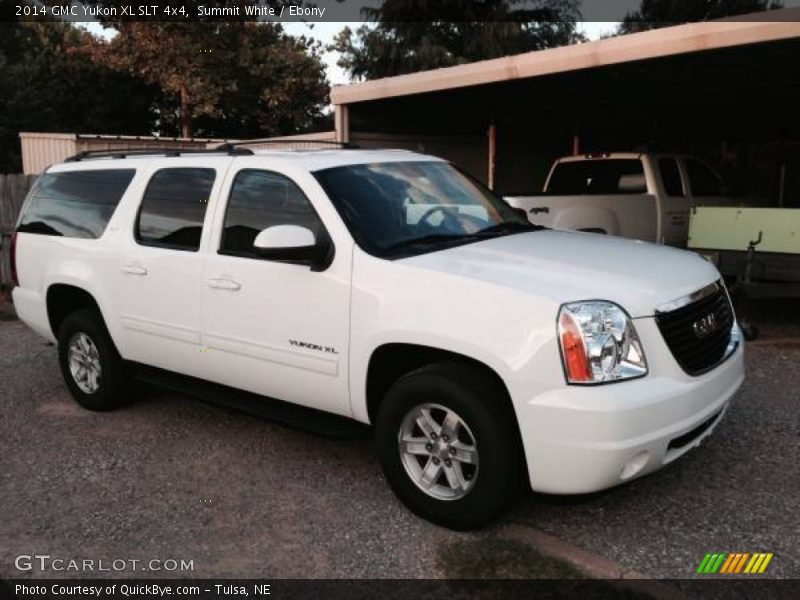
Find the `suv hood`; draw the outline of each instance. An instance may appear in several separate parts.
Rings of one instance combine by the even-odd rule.
[[[695,291],[719,279],[720,275],[712,264],[695,253],[639,241],[588,233],[542,230],[497,238],[409,258],[401,261],[407,265],[460,277],[467,277],[549,298],[558,304],[590,299],[607,300],[619,304],[633,317],[653,316],[657,306]]]

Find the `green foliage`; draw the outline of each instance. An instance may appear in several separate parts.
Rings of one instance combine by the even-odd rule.
[[[62,21],[15,22],[12,5],[0,3],[3,21],[0,25],[0,172],[20,172],[19,131],[133,134],[191,135],[242,138],[294,133],[329,126],[323,113],[329,92],[319,43],[287,35],[279,25],[237,22],[199,23],[142,23],[118,21],[103,23],[117,30],[110,42]],[[106,5],[121,3],[107,0]]]
[[[642,0],[639,10],[627,14],[619,29],[619,33],[630,33],[658,28],[683,23],[706,21],[726,17],[782,8],[783,4],[778,0]]]
[[[340,32],[331,48],[342,53],[339,63],[355,79],[372,79],[443,67],[570,44],[582,39],[576,30],[576,23],[580,18],[578,0],[439,0],[435,6],[425,0],[387,0],[380,8],[365,11],[365,16],[378,24],[362,26],[355,31],[346,28]],[[514,8],[523,3],[525,8]]]
[[[21,172],[19,131],[29,131],[138,134],[150,132],[154,117],[151,108],[157,89],[127,75],[86,60],[82,55],[84,48],[98,43],[90,34],[65,23],[25,23],[6,21],[0,23],[0,172]]]
[[[95,55],[96,61],[157,86],[164,95],[159,107],[159,130],[189,135],[250,137],[294,133],[312,127],[320,117],[327,102],[328,86],[318,45],[306,39],[288,36],[279,25],[238,22],[214,23],[117,23],[118,35]]]

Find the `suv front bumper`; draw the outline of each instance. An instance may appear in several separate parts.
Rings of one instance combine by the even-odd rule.
[[[531,486],[535,491],[558,494],[580,494],[603,490],[652,472],[670,463],[701,443],[722,419],[733,397],[744,381],[744,348],[741,342],[734,353],[722,364],[702,376],[651,374],[641,379],[597,386],[566,386],[539,395],[517,408]],[[680,369],[668,369],[676,374]]]

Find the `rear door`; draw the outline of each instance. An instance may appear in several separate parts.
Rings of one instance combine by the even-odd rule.
[[[261,157],[238,158],[227,178],[214,219],[214,233],[207,254],[202,284],[204,359],[206,376],[216,381],[263,395],[345,415],[350,415],[348,381],[349,314],[352,244],[329,234],[331,222],[325,223],[321,217],[333,210],[323,192],[311,175],[299,168],[272,163]],[[327,235],[337,242],[332,263],[322,271],[312,271],[309,266],[271,260],[261,257],[253,247],[254,238],[262,230],[275,225],[296,225],[311,229],[316,239]]]
[[[124,336],[125,358],[189,375],[202,376],[200,354],[203,257],[201,251],[208,238],[207,217],[209,202],[216,196],[231,159],[227,157],[161,159],[151,168],[142,199],[125,221],[130,225],[124,233],[119,256],[117,287],[120,326]]]

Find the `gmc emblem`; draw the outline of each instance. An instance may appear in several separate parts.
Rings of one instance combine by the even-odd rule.
[[[708,315],[693,323],[692,327],[696,337],[700,339],[706,337],[715,331],[717,325],[715,313],[709,313]]]

